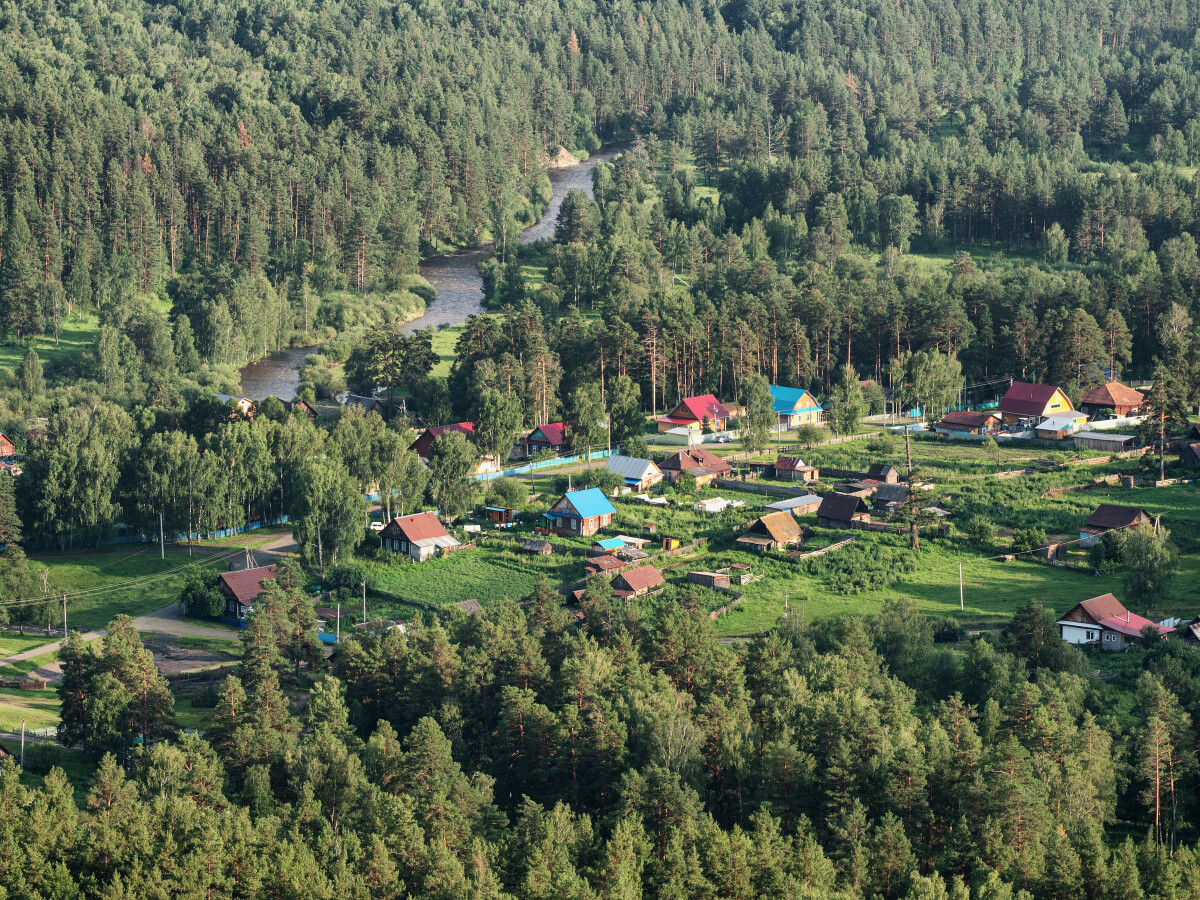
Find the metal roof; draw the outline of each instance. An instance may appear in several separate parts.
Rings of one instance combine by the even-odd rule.
[[[608,457],[605,464],[607,469],[625,478],[640,481],[648,475],[659,473],[658,467],[651,460],[620,455],[613,455]]]
[[[769,509],[783,511],[812,506],[819,505],[821,501],[821,497],[812,493],[801,496],[789,498],[764,505],[764,508]]]
[[[582,518],[589,518],[612,514],[616,511],[600,488],[589,488],[578,491],[567,492],[564,497]]]

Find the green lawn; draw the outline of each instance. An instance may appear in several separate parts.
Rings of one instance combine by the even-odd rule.
[[[51,334],[36,338],[32,343],[44,365],[54,362],[77,364],[85,352],[90,352],[99,331],[98,315],[94,310],[87,309],[77,313],[63,323],[57,344]],[[18,371],[29,344],[22,342],[0,345],[0,369],[14,373]]]
[[[231,639],[203,636],[182,635],[173,638],[174,642],[184,648],[209,652],[210,653],[227,655],[233,658],[240,658],[242,654],[242,644],[238,637],[240,630],[230,627]],[[206,626],[211,627],[216,623],[206,622]]]
[[[0,731],[19,732],[23,719],[28,730],[57,727],[60,721],[61,701],[54,686],[50,685],[44,690],[21,690],[0,688]]]
[[[193,706],[191,696],[176,695],[174,704],[175,722],[178,728],[200,731],[204,730],[214,711],[213,707],[201,707]]]
[[[70,598],[68,605],[68,627],[82,631],[101,629],[117,614],[136,616],[154,611],[174,602],[191,565],[215,571],[225,570],[226,561],[206,555],[188,556],[187,551],[170,550],[163,561],[154,548],[139,551],[84,555],[64,554],[40,554],[35,557],[36,580],[40,583],[41,567],[48,568],[52,594],[87,592]]]
[[[0,658],[11,656],[54,641],[56,639],[43,634],[27,634],[23,637],[17,632],[5,632],[0,632]]]
[[[57,659],[58,650],[52,650],[44,654],[0,667],[0,677],[6,677],[10,678],[21,677]]]

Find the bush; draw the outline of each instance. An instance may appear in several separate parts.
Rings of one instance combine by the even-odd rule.
[[[971,542],[979,546],[989,546],[995,539],[995,528],[989,520],[980,515],[972,515],[963,520],[960,526],[963,532]]]
[[[527,485],[515,478],[509,477],[503,477],[489,483],[485,498],[485,504],[492,506],[500,506],[516,508],[524,504],[528,499],[529,491]]]
[[[373,581],[370,571],[366,565],[357,561],[351,561],[339,565],[332,570],[326,580],[330,588],[336,592],[338,597],[345,599],[359,597],[364,581],[369,589]]]
[[[947,617],[941,617],[933,619],[933,638],[936,643],[954,643],[965,639],[967,633],[954,619]]]
[[[1039,527],[1029,527],[1014,529],[1012,547],[1014,553],[1027,553],[1046,545],[1047,541],[1045,531]]]
[[[885,455],[889,455],[895,452],[897,448],[898,440],[895,435],[888,431],[884,431],[867,442],[867,449],[873,453]]]
[[[216,586],[217,580],[215,576],[199,571],[193,571],[187,579],[177,601],[189,616],[200,618],[216,617],[221,615],[225,608],[225,599]]]
[[[809,449],[829,439],[830,433],[828,429],[822,426],[809,424],[799,426],[797,430],[797,441],[803,447]]]

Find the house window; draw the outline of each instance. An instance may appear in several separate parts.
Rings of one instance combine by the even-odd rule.
[[[1089,629],[1086,633],[1086,640],[1090,641],[1095,640],[1095,633]]]

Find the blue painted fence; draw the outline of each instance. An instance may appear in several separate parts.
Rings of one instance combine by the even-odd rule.
[[[584,454],[546,459],[503,470],[497,472],[472,476],[477,481],[484,481],[502,477],[519,476],[546,469],[592,460],[604,459],[611,455],[619,454],[619,447],[612,450],[605,450],[593,451],[590,455]]]
[[[200,540],[229,537],[246,532],[287,523],[291,520],[286,515],[275,519],[254,521],[248,525],[239,526],[235,529],[219,529],[214,531],[196,532],[191,535],[193,540]],[[158,543],[158,535],[150,535],[136,534],[120,536],[99,542],[100,546],[139,543]],[[59,549],[59,543],[47,543],[39,541],[22,541],[22,546],[32,550]],[[187,542],[188,534],[176,534],[170,537],[173,542]],[[96,546],[95,542],[85,541],[78,545],[81,550]]]

